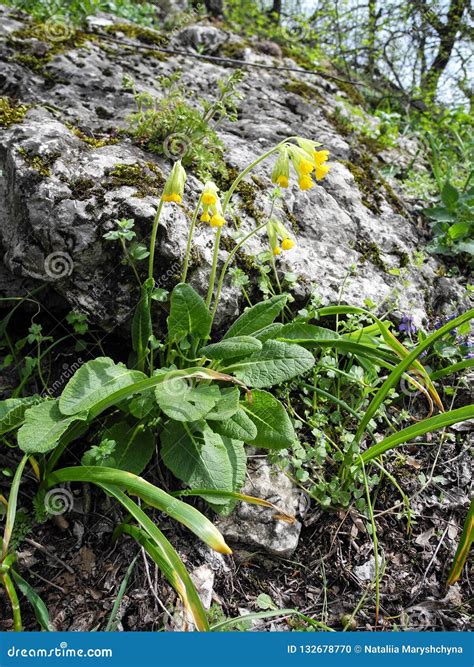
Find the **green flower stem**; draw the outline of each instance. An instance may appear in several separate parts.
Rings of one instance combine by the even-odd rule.
[[[229,189],[225,194],[222,205],[223,214],[225,214],[226,210],[231,198],[241,181],[260,163],[276,152],[282,145],[296,138],[297,137],[288,137],[268,151],[267,151],[255,160],[236,177]],[[219,228],[216,235],[213,260],[210,279],[209,287],[206,301],[206,305],[209,307],[212,299],[217,269],[218,254],[222,228]],[[222,286],[221,280],[219,280],[221,286],[218,289],[213,310],[213,317],[216,310]],[[221,271],[222,282],[225,275],[225,270],[223,274]],[[241,242],[234,251],[242,245]],[[227,260],[225,268],[229,265]]]
[[[202,192],[201,194],[196,207],[193,215],[189,232],[188,237],[186,251],[181,280],[182,284],[186,281],[187,273],[189,265],[190,256],[193,236],[196,224],[198,214],[200,209],[202,198]]]
[[[265,227],[267,226],[267,222],[265,222],[247,234],[235,247],[229,254],[228,258],[224,264],[220,274],[217,286],[216,295],[214,305],[212,311],[212,319],[214,319],[216,312],[222,288],[226,273],[229,266],[233,260],[235,256],[238,251],[247,241],[250,238]]]
[[[212,267],[211,270],[209,286],[206,301],[206,305],[209,309],[213,293],[217,270],[218,257],[219,253],[220,240],[222,233],[222,227],[218,227],[215,239]]]
[[[153,224],[151,239],[150,244],[149,266],[148,277],[153,278],[154,267],[154,263],[155,247],[159,221],[161,214],[163,206],[163,199],[161,198],[157,209]]]
[[[18,632],[22,632],[23,628],[22,623],[21,611],[18,596],[16,590],[12,581],[8,573],[5,573],[1,576],[1,580],[11,604],[13,616],[14,627],[14,631]]]
[[[245,176],[249,173],[260,163],[269,157],[278,150],[281,146],[290,141],[297,138],[295,137],[288,137],[275,146],[271,149],[263,154],[253,162],[238,175],[227,192],[224,198],[223,203],[223,212],[225,213],[226,209],[233,194],[238,186]]]

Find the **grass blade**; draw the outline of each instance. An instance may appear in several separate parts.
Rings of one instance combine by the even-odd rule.
[[[35,616],[39,624],[44,631],[52,631],[52,628],[50,624],[49,613],[47,608],[44,602],[31,585],[20,576],[15,570],[11,569],[10,572],[15,583],[20,591],[28,600],[33,608]]]
[[[49,475],[46,481],[48,487],[66,482],[91,482],[101,486],[109,484],[125,489],[132,495],[136,495],[149,505],[162,511],[188,528],[213,549],[224,554],[229,554],[231,551],[221,534],[209,519],[193,507],[172,496],[138,476],[131,473],[112,468],[77,466],[58,470]]]
[[[430,376],[433,381],[438,380],[444,377],[466,369],[470,368],[474,366],[474,358],[470,358],[451,365],[437,371],[431,374]]]
[[[365,463],[381,455],[387,451],[426,433],[436,431],[462,421],[474,418],[474,404],[443,413],[421,421],[391,435],[367,449],[361,456],[362,461]],[[360,463],[356,461],[353,465],[358,466]]]
[[[453,563],[447,582],[448,585],[452,585],[457,582],[461,575],[463,568],[468,556],[474,537],[474,500],[472,498],[469,511],[464,524],[460,540],[454,559]]]
[[[104,631],[107,632],[112,632],[116,631],[118,624],[117,615],[130,578],[139,555],[137,554],[127,569],[126,573],[123,580],[121,584],[110,615],[108,620],[107,625]]]
[[[355,442],[359,443],[369,422],[376,413],[389,391],[400,379],[404,372],[408,370],[420,354],[437,340],[442,337],[452,329],[457,327],[474,317],[474,309],[473,309],[454,319],[430,335],[415,348],[406,358],[401,361],[389,375],[370,403],[360,423],[355,436]]]
[[[187,570],[176,551],[164,535],[154,523],[137,504],[119,489],[111,485],[104,484],[100,486],[116,498],[134,518],[144,530],[134,530],[132,526],[124,526],[122,530],[131,534],[144,546],[160,567],[168,580],[180,596],[186,608],[190,610],[197,628],[202,631],[209,631],[207,616],[201,601]],[[145,539],[147,534],[151,540]],[[155,547],[150,549],[150,541],[152,542],[151,547]]]
[[[19,489],[24,468],[29,457],[25,455],[20,462],[16,470],[12,483],[8,499],[8,505],[2,547],[2,560],[6,556],[15,522],[18,497]]]

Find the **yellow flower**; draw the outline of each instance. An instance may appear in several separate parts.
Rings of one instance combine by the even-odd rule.
[[[310,161],[303,157],[299,163],[299,173],[303,175],[307,175],[311,173],[314,169],[315,165]]]
[[[184,191],[184,188],[186,180],[186,173],[179,159],[174,165],[172,170],[165,184],[162,197],[163,201],[166,202],[181,203]]]
[[[279,149],[279,154],[272,171],[272,182],[280,187],[284,188],[288,187],[289,182],[290,168],[288,149],[284,146]]]
[[[301,190],[306,190],[311,189],[314,185],[314,183],[310,175],[304,175],[299,178],[299,186]]]
[[[216,185],[211,181],[205,183],[203,191],[202,198],[202,202],[205,206],[214,205],[216,204],[218,198]]]
[[[316,167],[320,166],[329,159],[329,151],[327,150],[322,150],[320,151],[314,151],[314,154],[313,154]]]
[[[225,223],[225,219],[221,214],[217,213],[216,213],[211,217],[210,221],[210,225],[213,227],[222,227]]]
[[[271,218],[267,224],[267,234],[269,239],[270,247],[274,256],[280,255],[282,250],[289,250],[295,246],[295,243],[286,227],[276,218]],[[281,245],[280,247],[279,240],[282,239]]]
[[[282,188],[287,188],[289,184],[289,178],[285,176],[281,175],[277,177],[276,182],[277,185]]]
[[[321,164],[316,167],[316,171],[315,175],[317,180],[321,180],[326,176],[330,169],[330,166],[325,164]]]
[[[222,227],[225,223],[225,219],[223,216],[222,208],[218,193],[217,187],[214,182],[208,180],[205,184],[201,198],[201,200],[203,207],[203,212],[200,218],[202,222],[209,222],[212,227]]]

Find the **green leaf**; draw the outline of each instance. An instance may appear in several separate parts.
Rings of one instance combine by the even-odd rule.
[[[262,343],[254,337],[248,336],[236,336],[229,339],[225,339],[217,343],[211,344],[204,347],[199,351],[199,355],[203,355],[210,359],[222,360],[245,357],[262,348]]]
[[[82,365],[71,378],[64,389],[59,400],[59,409],[65,415],[73,415],[90,409],[96,404],[110,396],[120,389],[125,388],[147,378],[141,371],[130,370],[121,364],[116,364],[109,357],[99,357]]]
[[[447,233],[451,239],[456,240],[463,237],[468,233],[470,229],[470,225],[467,223],[457,223],[450,226]]]
[[[312,345],[316,345],[322,343],[326,344],[330,341],[335,341],[341,338],[336,332],[329,329],[317,326],[311,324],[295,322],[283,326],[278,333],[276,337],[280,341]]]
[[[101,486],[112,485],[125,489],[129,494],[138,496],[147,504],[161,511],[187,527],[212,548],[221,553],[227,554],[231,553],[221,534],[211,521],[193,507],[181,501],[136,475],[120,470],[96,466],[92,467],[76,466],[56,470],[45,479],[48,488],[68,482],[90,482]]]
[[[157,386],[155,390],[156,399],[161,409],[166,415],[175,420],[182,422],[192,422],[197,421],[205,417],[217,403],[221,397],[219,389],[217,385],[202,385],[192,386],[185,379],[179,378],[174,379],[163,383]]]
[[[23,579],[13,568],[10,572],[18,588],[21,592],[28,600],[33,608],[35,616],[39,624],[44,631],[52,631],[53,629],[50,624],[49,613],[47,608],[44,602],[28,582]]]
[[[284,307],[287,300],[287,295],[278,295],[259,303],[245,310],[243,314],[236,320],[227,332],[223,338],[226,339],[237,336],[250,335],[271,324]]]
[[[460,540],[455,555],[450,573],[448,578],[447,585],[453,585],[460,577],[465,563],[466,563],[474,537],[474,499],[473,497],[464,525]]]
[[[253,336],[262,342],[262,343],[269,339],[274,339],[278,337],[278,332],[282,329],[284,325],[279,322],[269,325],[255,332]]]
[[[469,405],[464,407],[449,411],[421,421],[391,435],[370,447],[362,454],[361,459],[364,464],[379,456],[389,450],[397,447],[419,436],[439,430],[460,422],[469,420],[474,418],[474,405]],[[355,465],[359,465],[356,460]]]
[[[312,368],[315,362],[314,358],[311,352],[296,344],[290,344],[272,340],[268,340],[263,345],[262,349],[245,359],[223,369],[227,372],[231,372],[240,380],[249,386],[259,388],[271,387],[303,374]]]
[[[157,564],[166,578],[179,595],[185,607],[191,611],[196,628],[201,631],[209,631],[207,616],[195,587],[184,565],[175,549],[160,530],[139,506],[119,489],[113,485],[102,484],[102,488],[117,499],[142,528],[141,530],[127,524],[122,524],[116,533],[124,532],[130,534],[142,545]]]
[[[388,376],[371,401],[360,422],[355,437],[355,443],[360,442],[365,429],[380,407],[391,388],[395,386],[405,372],[415,363],[422,352],[453,329],[474,317],[474,309],[471,309],[438,329],[428,336],[413,350],[407,355],[403,359]],[[423,378],[431,382],[425,371],[424,372]]]
[[[247,401],[241,403],[242,407],[257,427],[257,436],[249,443],[254,446],[275,449],[289,448],[295,441],[296,435],[292,423],[285,409],[281,403],[269,393],[261,390],[252,390],[252,402]]]
[[[223,421],[231,418],[236,413],[239,408],[239,403],[240,393],[238,387],[228,388],[220,389],[220,397],[216,404],[206,416],[207,421],[212,420]]]
[[[456,218],[455,214],[449,211],[443,207],[432,207],[425,209],[423,211],[427,217],[438,222],[454,222]]]
[[[190,426],[173,421],[168,421],[161,435],[161,455],[164,463],[176,477],[192,488],[206,488],[227,491],[238,491],[244,482],[246,458],[242,442],[223,437],[213,431],[204,423]],[[223,505],[223,511],[231,504],[228,499],[212,497],[211,501],[214,506]]]
[[[105,467],[114,468],[131,472],[138,475],[143,471],[149,462],[155,450],[155,437],[153,433],[150,429],[146,429],[144,425],[123,421],[112,425],[104,431],[103,437],[115,441],[115,447],[113,453],[109,456],[102,459],[100,465]]]
[[[25,411],[40,399],[37,395],[36,397],[20,398],[12,398],[0,401],[0,436],[19,427],[23,423]]]
[[[459,191],[447,180],[443,187],[441,194],[441,198],[446,207],[451,210],[455,208],[459,198]]]
[[[221,421],[212,421],[208,419],[209,424],[213,431],[227,437],[248,442],[253,441],[257,435],[257,428],[253,421],[249,418],[243,409],[239,408],[238,411],[227,420]]]
[[[168,337],[170,341],[179,341],[190,334],[205,340],[209,335],[212,322],[212,317],[204,301],[201,297],[191,286],[186,283],[180,283],[173,289],[171,297],[171,305],[170,314],[168,318]]]
[[[143,284],[141,288],[141,297],[135,311],[132,323],[132,346],[137,355],[137,364],[139,369],[143,371],[145,358],[148,350],[148,341],[153,332],[152,327],[151,314],[150,309],[151,297],[154,287],[154,278],[149,278]]]
[[[28,454],[43,453],[49,452],[56,447],[60,439],[66,432],[71,424],[76,421],[86,421],[88,417],[87,412],[66,417],[60,412],[58,405],[58,400],[47,400],[28,409],[25,414],[25,421],[18,433],[18,444],[21,450]]]

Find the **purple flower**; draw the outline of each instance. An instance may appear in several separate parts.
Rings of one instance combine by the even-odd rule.
[[[416,334],[417,328],[414,323],[412,316],[408,315],[403,315],[400,323],[397,329],[401,332],[405,332],[409,336]]]

